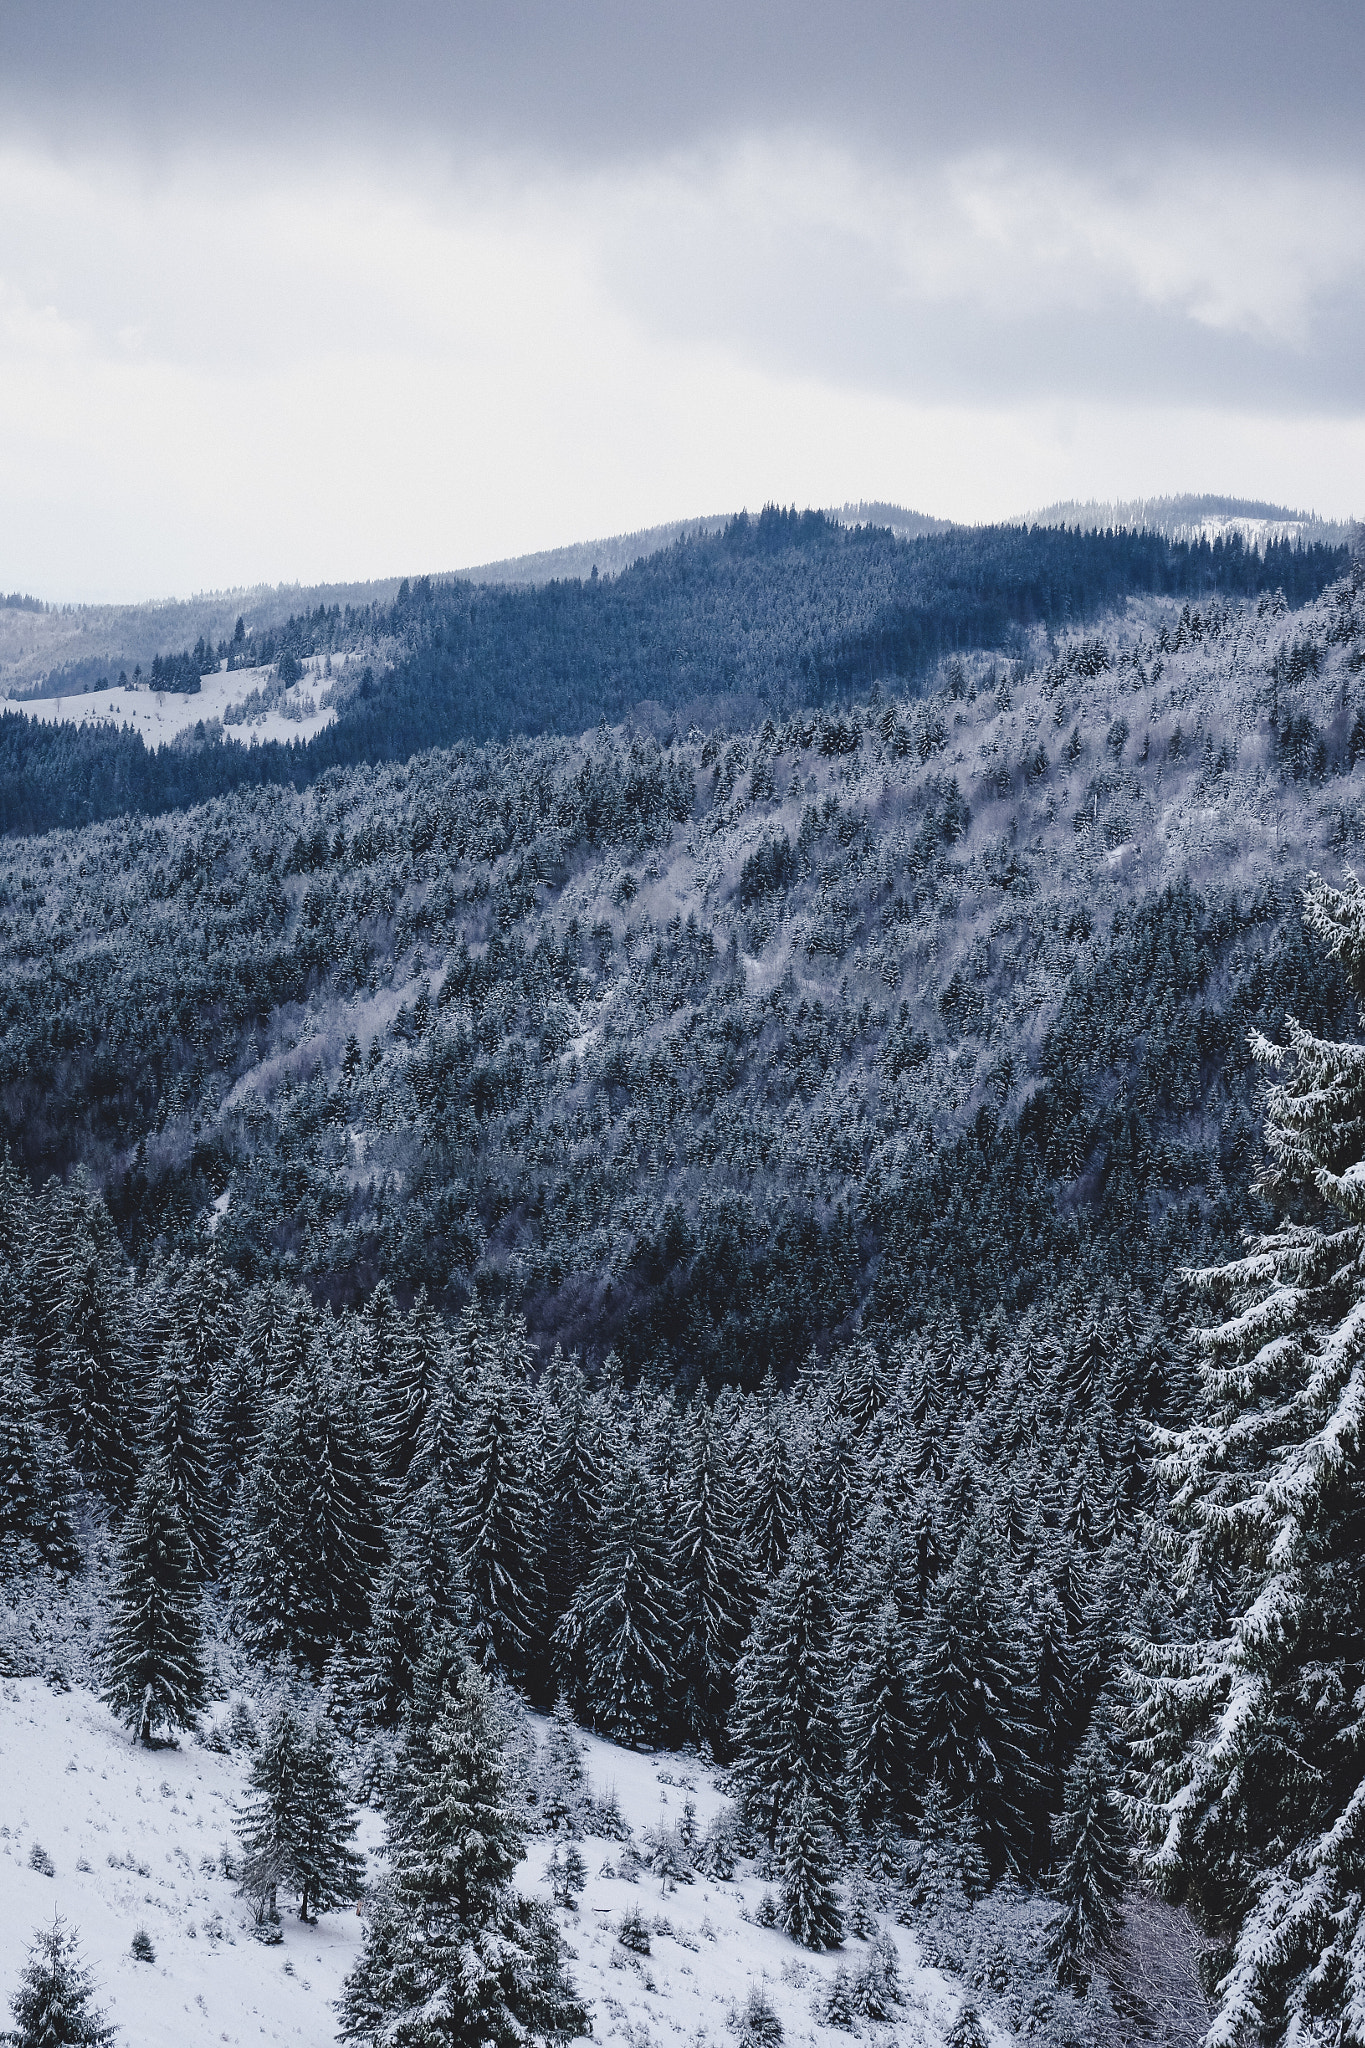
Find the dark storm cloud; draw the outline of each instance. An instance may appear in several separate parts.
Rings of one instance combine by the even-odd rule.
[[[280,139],[350,126],[370,141],[436,138],[458,146],[552,152],[581,161],[683,145],[701,137],[792,123],[818,126],[895,155],[933,154],[990,140],[1041,147],[1056,155],[1174,140],[1302,157],[1364,156],[1365,9],[1359,0],[1150,1],[1129,7],[1106,0],[973,0],[973,4],[895,0],[748,6],[725,0],[666,6],[623,0],[471,7],[420,0],[210,5],[161,0],[126,6],[99,0],[51,0],[0,9],[0,87],[9,119],[157,144],[223,129]]]

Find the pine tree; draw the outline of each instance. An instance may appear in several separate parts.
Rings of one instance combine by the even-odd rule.
[[[1365,2040],[1365,1712],[1360,1645],[1365,1638],[1365,1375],[1359,1335],[1365,1310],[1361,1255],[1365,1245],[1365,1046],[1321,1041],[1288,1019],[1286,1053],[1254,1040],[1260,1061],[1288,1071],[1269,1091],[1264,1191],[1294,1216],[1252,1243],[1243,1257],[1195,1277],[1222,1319],[1200,1332],[1204,1414],[1182,1432],[1158,1435],[1160,1473],[1177,1527],[1175,1588],[1180,1605],[1175,1639],[1147,1646],[1134,1726],[1153,1871],[1170,1890],[1191,1896],[1212,1922],[1232,1929],[1211,2041],[1232,2043],[1242,2030],[1311,2035],[1319,2022],[1350,2044]],[[1358,998],[1365,990],[1365,890],[1354,880],[1341,892],[1316,882],[1307,894],[1307,923],[1344,965]]]
[[[104,1698],[147,1747],[160,1727],[170,1735],[191,1725],[206,1696],[202,1658],[203,1629],[199,1589],[191,1554],[164,1469],[154,1462],[146,1469],[121,1534],[113,1597],[113,1613],[106,1645],[108,1677]]]
[[[684,1715],[695,1740],[722,1743],[733,1698],[733,1673],[752,1615],[752,1573],[737,1514],[728,1459],[712,1411],[703,1399],[692,1406],[685,1429],[674,1558],[674,1583],[679,1591],[681,1614],[679,1667],[684,1683]]]
[[[808,1948],[825,1949],[840,1946],[845,1931],[836,1892],[836,1875],[831,1837],[808,1790],[800,1791],[786,1817],[781,1840],[781,1923],[787,1933]]]
[[[1061,1984],[1084,1989],[1087,1957],[1096,1949],[1110,1945],[1117,1903],[1125,1881],[1124,1831],[1107,1744],[1101,1727],[1095,1723],[1067,1775],[1063,1811],[1054,1824],[1054,1843],[1061,1860],[1055,1886],[1064,1911],[1049,1937],[1048,1956]]]
[[[582,1664],[570,1668],[555,1647],[558,1632],[587,1576],[591,1565],[603,1486],[598,1430],[581,1370],[576,1367],[558,1373],[559,1406],[545,1494],[547,1508],[545,1554],[545,1625],[557,1666],[560,1686],[575,1705],[582,1706]]]
[[[772,1581],[783,1568],[797,1531],[796,1505],[791,1482],[791,1451],[775,1412],[771,1408],[760,1430],[756,1466],[748,1485],[749,1511],[746,1525],[750,1551],[761,1580]]]
[[[237,1281],[212,1250],[189,1261],[174,1294],[174,1332],[188,1366],[190,1380],[197,1393],[207,1394],[217,1381],[225,1363],[235,1348],[239,1332]]]
[[[456,1532],[469,1596],[471,1651],[484,1668],[514,1675],[525,1670],[544,1601],[536,1535],[541,1519],[526,1460],[526,1421],[521,1389],[508,1378],[500,1351],[489,1364],[473,1393],[465,1443],[466,1479],[460,1496]]]
[[[407,1473],[416,1451],[434,1389],[443,1374],[447,1356],[447,1343],[440,1317],[422,1287],[401,1330],[395,1354],[384,1382],[385,1419],[383,1433],[385,1467],[392,1478],[401,1480]]]
[[[153,1391],[146,1433],[147,1453],[162,1465],[189,1547],[193,1569],[202,1584],[215,1576],[220,1540],[220,1526],[200,1397],[195,1390],[189,1357],[179,1339],[173,1339],[166,1349]]]
[[[442,1708],[419,1748],[408,1747],[391,1836],[392,1879],[371,1919],[360,1961],[348,1980],[340,2007],[342,2040],[381,2048],[522,2048],[527,2040],[557,2040],[587,2030],[589,2022],[564,1969],[563,1950],[548,1907],[518,1897],[509,1883],[522,1849],[523,1833],[509,1806],[488,1685],[479,1672],[467,1664],[441,1690]]]
[[[241,1876],[242,1892],[258,1901],[258,1911],[273,1914],[277,1889],[289,1890],[299,1897],[299,1917],[303,1922],[355,1896],[363,1881],[364,1863],[350,1846],[356,1825],[342,1780],[335,1739],[323,1715],[314,1713],[305,1723],[288,1703],[276,1709],[254,1760],[249,1780],[252,1793],[236,1822],[245,1852]]]
[[[414,1692],[417,1672],[432,1624],[432,1607],[422,1574],[406,1539],[400,1537],[379,1579],[375,1592],[366,1655],[365,1693],[370,1709],[383,1725],[395,1726]]]
[[[37,1933],[10,2007],[16,2024],[0,2036],[7,2048],[102,2048],[115,2040],[116,2031],[92,2005],[93,1980],[90,1972],[81,1966],[75,1930],[69,1932],[58,1915],[50,1928]]]
[[[993,1869],[1017,1861],[1028,1851],[1029,1830],[1026,1812],[1033,1776],[1030,1746],[1029,1708],[1015,1620],[978,1525],[972,1525],[965,1534],[952,1567],[937,1584],[929,1604],[913,1682],[916,1760],[923,1779],[938,1774],[950,1800],[968,1805]]]
[[[80,1559],[70,1516],[70,1473],[64,1450],[47,1431],[26,1365],[26,1347],[20,1339],[11,1336],[0,1343],[0,1549],[8,1542],[31,1543],[46,1563],[62,1570],[73,1570]]]
[[[377,1485],[365,1448],[365,1431],[349,1390],[332,1366],[318,1341],[287,1395],[281,1397],[238,1500],[236,1600],[246,1640],[259,1657],[283,1654],[320,1672],[334,1644],[361,1641],[368,1627],[370,1584],[379,1546]]]
[[[637,1453],[622,1460],[605,1499],[593,1569],[559,1632],[558,1642],[582,1658],[586,1696],[595,1724],[614,1739],[627,1743],[662,1740],[669,1726],[675,1689],[677,1628],[669,1560],[653,1481]]]
[[[547,1734],[539,1771],[541,1817],[546,1828],[552,1831],[563,1827],[571,1836],[581,1833],[588,1791],[582,1746],[566,1700],[562,1695],[557,1699]]]
[[[825,1564],[811,1538],[801,1537],[757,1616],[739,1666],[733,1733],[737,1759],[733,1770],[747,1809],[775,1846],[786,1813],[803,1792],[827,1812],[838,1814],[844,1761],[837,1711]]]
[[[844,1709],[844,1731],[851,1802],[862,1823],[901,1815],[908,1807],[912,1775],[913,1741],[910,1699],[911,1656],[900,1616],[893,1600],[886,1598],[877,1612],[852,1673]]]

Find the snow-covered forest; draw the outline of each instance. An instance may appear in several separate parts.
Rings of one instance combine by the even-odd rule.
[[[155,2039],[277,2036],[390,2045],[551,2040],[953,2043],[1365,2042],[1359,1362],[1365,893],[1348,872],[1365,829],[1365,561],[1322,588],[1129,592],[1078,623],[1014,621],[1001,641],[937,654],[927,688],[898,678],[705,726],[654,700],[614,725],[457,745],[224,790],[203,804],[0,841],[0,1730],[25,1767],[0,1795],[1,1984],[29,2041],[43,2002],[136,2039],[139,1971],[184,1979]],[[124,1880],[144,1851],[93,1842],[149,1797],[214,1804],[213,1829],[161,1898]],[[369,673],[381,644],[410,697],[449,639],[403,650],[365,621]],[[222,1949],[233,2033],[205,1970]]]

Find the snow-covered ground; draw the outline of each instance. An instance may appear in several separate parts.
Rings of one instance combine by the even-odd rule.
[[[363,1923],[353,1911],[330,1913],[306,1927],[286,1908],[281,1945],[263,1946],[250,1937],[250,1912],[223,1871],[224,1851],[234,1851],[233,1816],[245,1789],[246,1762],[187,1741],[180,1749],[141,1750],[89,1691],[54,1692],[39,1679],[0,1681],[0,2016],[5,2017],[34,1933],[58,1912],[75,1929],[103,2011],[120,2027],[120,2048],[188,2048],[270,2041],[320,2048],[335,2041],[334,2001],[359,1949]],[[766,1887],[744,1863],[727,1883],[699,1878],[668,1891],[645,1869],[635,1872],[621,1841],[590,1837],[580,1844],[589,1875],[576,1911],[560,1913],[580,1992],[594,2012],[594,2041],[630,2048],[722,2047],[752,1985],[761,1985],[789,2043],[848,2048],[850,2035],[815,2022],[812,2002],[840,1965],[856,1966],[863,1945],[851,1941],[837,1954],[811,1955],[778,1931],[750,1921]],[[636,1754],[584,1737],[586,1767],[598,1798],[611,1790],[638,1846],[648,1828],[678,1822],[690,1797],[702,1830],[723,1802],[708,1772],[692,1758]],[[940,2048],[960,2004],[960,1989],[921,1961],[912,1932],[886,1924],[899,1953],[903,2004],[891,2029],[861,2028],[903,2048]],[[555,1844],[537,1837],[517,1877],[519,1888],[549,1894],[544,1870]],[[632,1907],[651,1928],[648,1956],[623,1949],[616,1932]],[[362,1808],[358,1845],[382,1854],[382,1819]],[[155,1962],[135,1961],[130,1942],[140,1926],[152,1937]],[[52,1877],[29,1865],[36,1844],[51,1859]]]
[[[166,742],[201,722],[223,721],[225,712],[268,684],[274,672],[268,668],[216,672],[203,677],[198,695],[118,687],[61,697],[17,700],[0,697],[0,713],[15,711],[43,723],[102,724],[136,729],[149,747]],[[309,740],[336,719],[335,707],[328,707],[294,719],[277,707],[250,723],[226,725],[225,734],[242,742]],[[309,697],[315,704],[325,681],[309,666],[300,681],[285,694],[294,705]]]

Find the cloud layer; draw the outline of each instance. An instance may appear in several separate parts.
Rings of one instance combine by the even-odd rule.
[[[135,595],[266,577],[342,577],[446,565],[745,502],[890,497],[958,517],[992,517],[1047,498],[1210,488],[1358,509],[1365,442],[1365,147],[1345,111],[1364,35],[1358,8],[1204,10],[1186,27],[1173,10],[860,8],[833,24],[830,9],[694,11],[653,27],[640,9],[516,9],[489,25],[452,8],[351,9],[234,11],[230,37],[207,10],[57,8],[0,24],[0,104],[9,104],[0,166],[0,582],[67,596]]]

